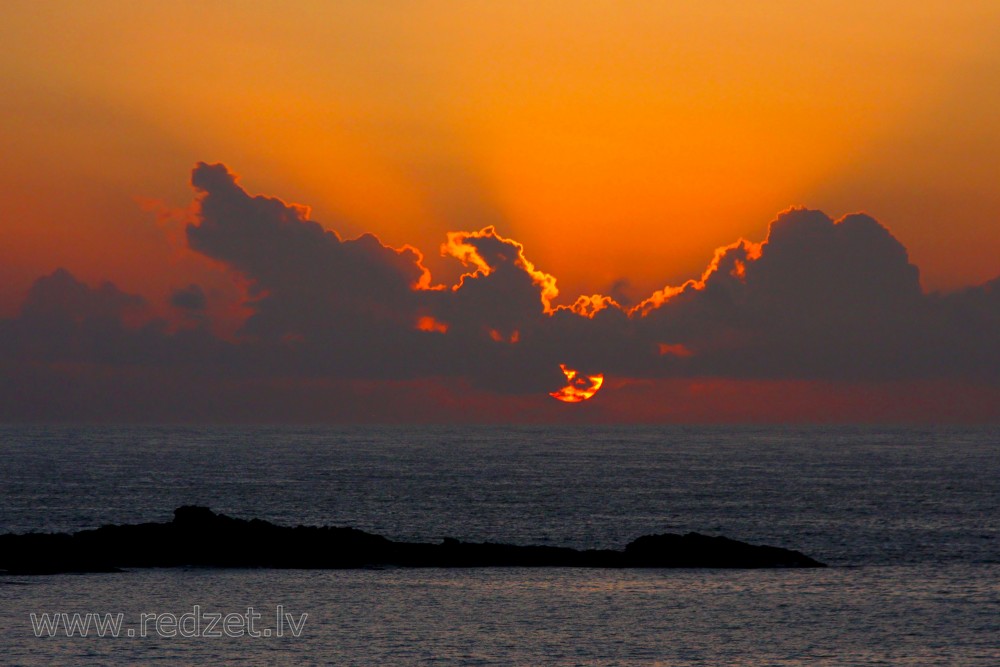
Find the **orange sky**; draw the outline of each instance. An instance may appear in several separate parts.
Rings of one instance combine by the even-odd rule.
[[[105,279],[157,299],[190,280],[191,266],[162,242],[166,230],[135,198],[160,199],[173,208],[190,204],[188,173],[197,160],[224,161],[242,175],[249,191],[275,193],[313,206],[313,218],[349,238],[370,230],[390,245],[412,244],[423,250],[437,278],[460,270],[437,256],[446,231],[496,225],[498,232],[521,242],[538,268],[556,276],[566,303],[581,293],[609,292],[616,281],[627,280],[619,296],[639,300],[651,291],[699,275],[716,248],[742,236],[759,241],[776,212],[797,203],[836,215],[865,209],[889,227],[909,250],[927,289],[951,289],[994,277],[1000,245],[1000,128],[993,115],[1000,106],[1000,5],[993,0],[956,2],[784,1],[691,3],[549,2],[169,2],[11,2],[0,5],[0,152],[0,307],[9,314],[35,277],[62,265],[92,283]]]

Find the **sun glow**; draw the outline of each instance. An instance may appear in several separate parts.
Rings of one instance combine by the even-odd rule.
[[[594,396],[604,383],[604,374],[598,374],[587,376],[582,376],[575,370],[568,368],[563,364],[559,365],[568,382],[567,386],[555,392],[551,392],[550,396],[564,402],[571,403],[577,403],[589,399]]]

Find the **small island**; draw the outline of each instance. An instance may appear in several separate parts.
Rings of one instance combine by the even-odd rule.
[[[116,572],[131,568],[172,567],[335,569],[391,567],[464,568],[479,567],[678,568],[818,568],[826,565],[797,551],[771,546],[754,545],[720,536],[714,537],[697,533],[645,535],[629,543],[624,550],[593,549],[585,550],[548,546],[523,546],[490,542],[472,543],[446,538],[440,543],[399,542],[349,527],[285,527],[259,519],[247,520],[230,517],[196,505],[176,508],[172,522],[113,525],[71,533],[0,534],[0,574],[36,574]]]

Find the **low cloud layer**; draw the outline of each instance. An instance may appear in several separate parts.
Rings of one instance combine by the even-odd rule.
[[[245,317],[232,337],[213,333],[211,293],[199,284],[177,286],[167,305],[177,317],[158,316],[147,300],[110,284],[90,287],[62,269],[39,279],[26,296],[18,317],[0,322],[0,398],[7,400],[3,419],[86,418],[88,414],[128,417],[141,401],[160,402],[159,418],[204,419],[233,412],[233,406],[253,395],[259,402],[308,400],[310,386],[338,387],[332,394],[362,413],[367,401],[396,400],[402,416],[419,404],[459,406],[463,391],[515,402],[551,393],[566,383],[561,364],[585,374],[604,373],[607,393],[630,382],[709,378],[739,381],[902,382],[956,382],[996,389],[1000,384],[1000,279],[950,295],[925,294],[905,248],[875,219],[858,213],[835,221],[818,211],[794,208],[780,214],[761,243],[742,240],[718,250],[702,276],[678,287],[666,287],[628,308],[610,296],[586,295],[574,300],[559,294],[556,278],[531,262],[526,248],[492,228],[448,234],[439,250],[467,269],[456,284],[437,284],[414,247],[389,248],[372,235],[346,240],[310,219],[308,210],[272,197],[249,195],[225,166],[200,163],[193,171],[197,216],[185,231],[189,248],[228,269],[245,290]],[[424,394],[418,401],[397,388],[422,383]],[[106,393],[96,396],[73,387],[97,387]]]

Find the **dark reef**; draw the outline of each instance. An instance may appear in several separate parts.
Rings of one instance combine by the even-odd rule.
[[[399,542],[352,528],[326,527],[282,527],[263,520],[243,520],[216,513],[204,507],[186,506],[175,509],[173,522],[130,525],[108,525],[71,534],[0,534],[0,571],[9,574],[45,574],[75,572],[115,572],[123,568],[176,567],[277,568],[328,569],[390,566],[405,567],[581,567],[604,568],[781,568],[826,567],[821,563],[797,551],[768,546],[758,546],[722,537],[710,537],[696,533],[651,535],[638,538],[621,550],[583,550],[546,546],[521,546],[493,543],[469,543],[447,538],[438,544]]]

